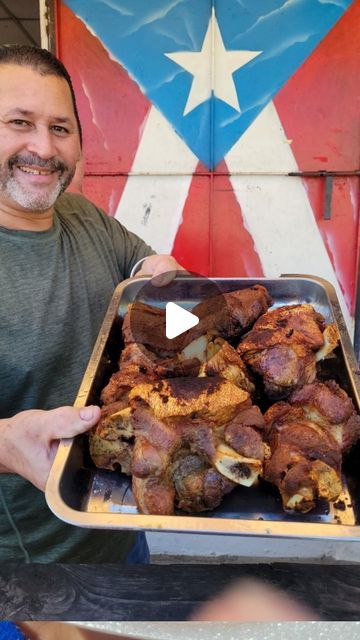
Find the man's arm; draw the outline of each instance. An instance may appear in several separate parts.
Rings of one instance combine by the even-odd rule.
[[[51,466],[55,456],[60,439],[71,437],[87,431],[98,422],[100,415],[100,407],[93,406],[78,408],[66,406],[47,411],[37,410],[29,410],[19,413],[8,419],[0,419],[0,473],[15,473],[27,479],[39,489],[44,491]]]

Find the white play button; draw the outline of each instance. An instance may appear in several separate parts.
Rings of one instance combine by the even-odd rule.
[[[166,305],[166,337],[169,339],[173,339],[199,323],[199,318],[195,315],[172,302],[168,302]]]

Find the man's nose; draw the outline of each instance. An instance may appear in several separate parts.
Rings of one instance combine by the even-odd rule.
[[[43,159],[48,159],[55,155],[54,144],[54,140],[53,136],[51,132],[47,127],[43,126],[39,126],[33,130],[29,139],[27,145],[28,150],[37,155]]]

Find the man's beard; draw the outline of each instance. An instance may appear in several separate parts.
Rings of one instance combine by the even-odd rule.
[[[61,161],[54,158],[46,160],[40,158],[33,154],[19,155],[11,156],[4,167],[0,167],[0,188],[4,195],[10,198],[24,208],[34,211],[45,211],[52,207],[56,200],[65,190],[70,183],[75,172],[75,168],[71,169]],[[58,172],[58,181],[50,191],[45,188],[26,186],[19,182],[14,175],[13,166],[35,166],[39,168]]]

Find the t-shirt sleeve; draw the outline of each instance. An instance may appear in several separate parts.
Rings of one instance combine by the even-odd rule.
[[[117,258],[120,269],[126,278],[130,277],[131,270],[138,261],[148,256],[156,254],[156,252],[139,237],[134,233],[127,230],[118,220],[108,217],[107,218],[113,239],[113,242]]]
[[[109,259],[116,261],[119,274],[124,278],[128,278],[134,265],[140,260],[150,255],[157,253],[138,236],[124,227],[118,220],[108,215],[99,207],[81,195],[66,193],[59,198],[57,205],[57,211],[65,215],[75,214],[77,222],[86,226],[91,233],[95,233],[97,237],[97,243],[101,241]]]

